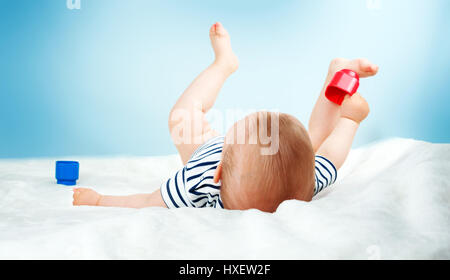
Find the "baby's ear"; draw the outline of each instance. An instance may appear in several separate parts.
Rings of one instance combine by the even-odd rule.
[[[222,173],[222,162],[220,162],[217,167],[215,173],[213,180],[214,180],[214,183],[218,183],[221,179]]]

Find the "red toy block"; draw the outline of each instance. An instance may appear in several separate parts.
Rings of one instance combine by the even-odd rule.
[[[325,95],[329,100],[339,105],[342,105],[345,95],[349,94],[351,96],[358,91],[359,84],[359,75],[355,72],[351,70],[345,69],[336,73],[326,90]]]

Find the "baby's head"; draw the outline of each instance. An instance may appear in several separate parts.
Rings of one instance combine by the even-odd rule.
[[[307,132],[301,123],[294,117],[286,114],[267,112],[259,112],[250,115],[235,124],[226,135],[219,175],[222,181],[221,194],[225,208],[238,210],[257,209],[267,212],[274,212],[283,201],[293,199],[308,201],[312,199],[315,181],[314,172],[314,152]]]

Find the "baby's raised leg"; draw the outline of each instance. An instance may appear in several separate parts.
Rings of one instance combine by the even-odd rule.
[[[196,149],[207,140],[217,135],[217,133],[210,126],[205,117],[206,114],[214,104],[218,94],[224,83],[231,74],[236,71],[239,65],[238,59],[233,52],[229,34],[222,24],[216,23],[210,29],[209,33],[212,45],[215,55],[215,61],[195,79],[178,100],[172,110],[169,119],[169,128],[174,142],[185,165],[186,163]]]
[[[373,76],[378,72],[378,66],[365,59],[346,60],[348,59],[336,58],[330,64],[325,83],[313,110],[309,122],[309,133],[315,153],[318,150],[327,137],[331,134],[340,118],[341,112],[341,107],[334,103],[329,101],[325,96],[325,92],[326,88],[335,74],[342,69],[349,69],[356,72],[362,78]]]

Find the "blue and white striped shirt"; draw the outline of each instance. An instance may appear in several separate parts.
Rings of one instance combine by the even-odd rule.
[[[210,139],[195,151],[188,163],[172,177],[167,180],[161,187],[161,193],[164,201],[168,208],[190,207],[195,208],[210,207],[224,209],[220,194],[220,182],[216,183],[213,180],[216,169],[221,159],[222,150],[224,143],[224,135]],[[316,156],[315,161],[315,176],[316,180],[314,194],[315,195],[336,181],[337,177],[337,171],[333,164],[328,160],[321,156]]]

